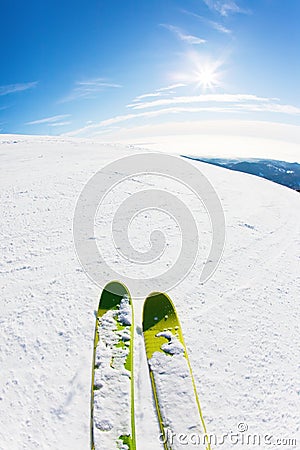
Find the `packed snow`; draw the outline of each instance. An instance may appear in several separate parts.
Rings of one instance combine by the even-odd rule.
[[[179,450],[183,448],[191,449],[195,448],[195,441],[198,449],[206,449],[204,431],[200,419],[198,407],[195,398],[194,388],[192,383],[190,371],[183,346],[176,335],[169,331],[157,333],[156,337],[163,337],[168,341],[161,346],[162,352],[154,352],[149,362],[153,376],[155,381],[164,429],[164,435],[161,435],[161,441],[166,443],[169,447],[175,450]]]
[[[131,309],[128,297],[122,298],[118,309],[107,311],[102,317],[98,318],[97,328],[97,332],[99,339],[96,349],[95,361],[93,429],[95,450],[100,450],[114,448],[127,450],[128,446],[123,441],[120,436],[131,436],[131,406],[130,402],[131,394],[131,376],[129,371],[125,367],[126,361],[129,354],[131,317]]]
[[[2,302],[0,336],[0,450],[33,450],[88,449],[90,445],[90,407],[91,373],[95,316],[101,290],[84,272],[78,261],[73,245],[72,220],[78,195],[92,175],[113,160],[143,150],[127,146],[103,144],[86,140],[6,135],[0,137],[1,185],[1,257],[0,273]],[[221,200],[226,218],[226,246],[219,268],[205,285],[199,284],[199,273],[203,264],[203,253],[185,279],[169,292],[179,316],[208,433],[219,437],[244,428],[249,435],[272,435],[272,448],[296,449],[296,443],[276,447],[275,439],[299,439],[300,388],[299,384],[300,264],[300,193],[260,178],[195,161],[190,163],[197,166],[213,185]],[[135,338],[135,397],[137,450],[161,450],[160,432],[153,400],[141,328],[142,301],[134,301],[136,333]],[[142,222],[134,234],[139,249],[149,242],[148,226]],[[210,236],[210,230],[200,209],[196,211],[204,249]],[[212,448],[260,450],[271,445],[222,444],[218,441]],[[102,216],[97,232],[103,242],[108,239],[108,216]],[[161,181],[134,179],[134,187],[157,186]],[[192,204],[192,196],[171,185],[168,189]],[[114,254],[108,256],[110,264],[121,270],[122,259]],[[158,224],[170,226],[169,219],[161,216]],[[120,198],[111,196],[108,200],[111,205]],[[185,401],[179,406],[190,414]],[[103,272],[103,286],[109,281]],[[190,149],[182,148],[180,153],[187,154]],[[123,194],[131,192],[129,184]],[[149,293],[154,289],[148,282]]]
[[[184,353],[184,348],[183,346],[178,339],[176,335],[175,335],[170,331],[165,331],[157,334],[157,337],[163,337],[167,339],[166,343],[162,345],[161,349],[166,353],[167,353],[171,355],[176,355],[176,354],[180,355]]]

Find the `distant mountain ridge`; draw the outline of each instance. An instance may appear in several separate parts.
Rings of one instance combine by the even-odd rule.
[[[288,187],[292,189],[300,191],[300,164],[295,162],[293,163],[283,161],[268,159],[232,159],[210,158],[206,158],[181,155],[184,157],[189,159],[196,160],[233,170],[246,173],[252,174],[269,180]]]

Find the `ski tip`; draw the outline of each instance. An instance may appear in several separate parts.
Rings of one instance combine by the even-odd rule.
[[[105,285],[103,291],[110,292],[108,293],[121,296],[128,295],[129,297],[129,292],[127,288],[123,283],[119,281],[114,280]]]
[[[174,306],[171,300],[167,294],[158,292],[152,292],[146,299],[144,304],[143,313],[143,330],[144,332],[152,328],[152,329],[161,328],[163,322],[165,327],[167,327],[174,324],[174,322],[178,322]]]
[[[99,303],[99,309],[104,309],[102,310],[110,309],[119,304],[121,299],[126,296],[130,299],[131,298],[128,290],[126,286],[122,283],[118,281],[110,281],[104,288],[101,295]]]

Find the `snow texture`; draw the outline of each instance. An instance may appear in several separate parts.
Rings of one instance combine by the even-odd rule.
[[[116,448],[116,443],[119,442],[118,448],[125,450],[129,447],[120,440],[120,436],[131,434],[131,391],[130,372],[124,367],[129,353],[131,316],[131,309],[128,297],[123,297],[118,310],[108,310],[98,321],[97,331],[99,339],[96,351],[95,366],[94,393],[94,438],[95,450],[110,449]]]
[[[199,438],[200,445],[196,447],[202,449],[206,448],[203,428],[201,423],[190,372],[184,349],[177,336],[170,331],[166,331],[157,334],[157,336],[165,337],[168,341],[161,346],[162,352],[155,352],[149,362],[155,381],[165,433],[165,439],[171,449],[178,450],[182,449],[182,443],[179,439],[179,436],[186,435],[186,443],[183,448],[191,449],[195,447],[193,443],[189,442],[191,435],[196,434]]]
[[[184,348],[183,346],[175,335],[173,335],[171,331],[165,331],[157,334],[157,337],[165,337],[168,341],[167,343],[163,344],[161,348],[164,352],[169,354],[172,355],[182,355],[184,352]]]
[[[118,320],[121,325],[126,326],[130,326],[132,323],[132,313],[130,304],[129,300],[127,296],[124,296],[121,301],[118,313]]]
[[[0,328],[0,450],[33,450],[88,449],[90,445],[90,398],[95,312],[98,305],[100,290],[85,274],[77,259],[73,243],[72,220],[77,198],[89,178],[109,162],[141,150],[128,147],[67,138],[0,135],[0,183],[1,187],[0,274],[1,307]],[[176,307],[186,344],[208,433],[220,435],[236,430],[241,422],[248,424],[248,433],[267,434],[280,438],[299,438],[300,388],[299,384],[300,270],[300,196],[297,192],[257,177],[198,162],[192,161],[210,181],[220,197],[226,217],[226,246],[220,266],[211,279],[203,285],[199,285],[199,274],[203,264],[201,256],[186,278],[169,293]],[[134,304],[136,329],[135,344],[135,379],[137,450],[163,450],[159,437],[160,432],[153,401],[141,328],[142,302],[136,300]],[[210,233],[204,222],[205,214],[200,214],[198,221],[202,243],[209,241]],[[211,448],[262,450],[264,446],[235,445],[228,443]],[[109,261],[117,270],[122,261],[116,256]],[[143,242],[147,240],[141,227],[135,236]],[[184,400],[178,407],[190,415],[188,406]],[[182,140],[182,155],[191,152]],[[286,450],[297,449],[296,445],[280,446]],[[190,196],[183,194],[182,198],[188,204]],[[105,226],[108,217],[103,216],[101,226]],[[109,281],[103,273],[103,286]],[[103,234],[102,240],[108,240],[109,234]],[[154,288],[149,281],[149,294]],[[181,186],[174,193],[181,195]],[[145,184],[134,182],[144,188]]]

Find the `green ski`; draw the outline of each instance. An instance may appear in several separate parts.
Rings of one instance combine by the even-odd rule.
[[[164,443],[164,448],[168,450],[182,449],[184,444],[186,449],[196,445],[198,448],[209,450],[211,449],[199,401],[195,383],[187,353],[181,328],[173,303],[167,295],[162,293],[152,293],[145,301],[143,312],[143,330],[146,353],[154,398],[161,431],[160,441]]]
[[[134,323],[132,302],[127,288],[119,282],[111,282],[105,286],[101,296],[97,313],[94,342],[91,399],[91,450],[115,449],[126,450],[135,450],[134,390],[133,363],[133,345]]]

